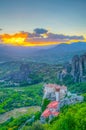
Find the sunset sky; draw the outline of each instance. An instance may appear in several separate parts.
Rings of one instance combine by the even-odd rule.
[[[0,43],[15,45],[22,46],[37,46],[50,45],[62,43],[68,43],[80,41],[86,41],[86,0],[0,0]]]

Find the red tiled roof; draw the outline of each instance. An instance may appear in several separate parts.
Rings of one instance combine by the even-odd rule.
[[[52,112],[52,115],[57,116],[58,116],[59,112]]]
[[[55,84],[46,84],[46,87],[55,88],[57,90],[63,89],[67,89],[67,87],[63,85],[64,86],[62,86]]]
[[[57,108],[59,102],[55,101],[53,101],[50,103],[49,104],[47,107],[50,108]]]
[[[46,118],[50,116],[48,115],[51,115],[51,111],[48,109],[46,109],[42,114],[42,116]]]
[[[53,88],[60,86],[56,84],[46,84],[46,87],[55,87]]]
[[[47,109],[42,113],[41,117],[42,116],[46,118],[50,116],[51,115],[58,116],[59,112],[55,111],[51,111],[48,109]]]

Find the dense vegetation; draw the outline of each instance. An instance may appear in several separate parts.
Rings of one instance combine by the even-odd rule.
[[[68,88],[69,91],[76,93],[83,94],[81,93],[86,93],[86,82],[74,83],[72,77],[69,75],[67,75],[62,82],[58,82],[61,84],[65,84]]]
[[[6,112],[15,108],[18,108],[28,106],[36,106],[34,105],[39,106],[41,105],[42,97],[43,93],[42,95],[42,86],[44,85],[40,84],[36,84],[38,85],[33,85],[24,87],[8,88],[0,88],[0,114]]]
[[[58,118],[58,119],[53,122],[52,123],[49,127],[50,127],[49,130],[85,130],[86,126],[86,117],[83,116],[86,115],[86,103],[81,103],[83,104],[78,104],[70,106],[66,108],[64,108],[62,112]]]
[[[42,82],[47,82],[56,83],[58,82],[57,77],[57,73],[59,69],[60,67],[61,69],[61,65],[51,65],[43,63],[29,62],[25,62],[13,61],[11,62],[7,62],[0,64],[0,87],[13,87],[15,86],[15,82],[16,83],[20,84],[20,86],[25,86],[29,84],[36,84]],[[24,68],[23,64],[27,64],[25,65],[28,66],[28,78],[32,80],[30,80],[30,83],[29,83],[26,81],[24,81],[24,77],[22,77],[20,83],[19,81],[17,82],[14,80],[12,79],[15,79],[17,77],[17,79],[21,76],[16,77],[18,76],[16,75],[15,77],[15,73],[19,74],[18,75],[21,74],[21,69],[20,71],[21,66],[23,66],[22,69],[22,74],[25,70],[25,66]],[[7,78],[9,77],[12,76],[12,78],[11,79]]]
[[[51,101],[49,99],[44,99],[42,102],[42,107],[41,105],[42,110],[41,108],[42,113],[46,108],[47,106]]]
[[[69,85],[68,84],[68,89],[73,92],[76,92],[82,94],[82,93],[86,93],[86,82],[82,82],[84,83],[77,83]]]
[[[42,124],[38,121],[36,120],[39,120],[40,114],[40,112],[37,112],[35,115],[34,122],[33,120],[30,122],[26,124],[24,125],[26,126],[21,125],[23,124],[30,118],[31,118],[32,115],[28,114],[18,117],[20,118],[13,119],[15,118],[9,118],[11,119],[1,125],[0,126],[0,130],[19,130],[17,129],[21,127],[21,130],[85,130],[86,126],[86,116],[85,118],[86,112],[86,102],[82,102],[84,103],[68,106],[64,107],[61,111],[60,115],[52,120],[50,123],[51,124]]]
[[[40,124],[40,122],[36,122],[31,125],[33,126],[28,127],[30,126],[26,126],[22,129],[25,130],[85,130],[86,128],[86,116],[85,118],[86,112],[86,102],[85,102],[81,104],[72,105],[68,107],[68,106],[62,109],[61,113],[60,113],[59,117],[54,118],[52,122],[49,124]]]
[[[27,125],[29,126],[32,125],[33,122],[36,121],[40,117],[40,112],[38,110],[35,110],[33,111],[33,107],[32,110],[28,111],[26,114],[24,114],[23,115],[16,118],[12,117],[8,119],[8,120],[5,122],[4,123],[0,124],[0,130],[18,130],[19,128],[22,128],[24,126],[25,123]],[[35,118],[32,118],[34,114],[35,115]],[[28,123],[26,123],[28,119]],[[35,108],[36,109],[36,108]],[[32,119],[31,118],[32,118]],[[29,121],[30,120],[30,121]]]
[[[21,130],[85,130],[86,126],[86,116],[85,118],[86,112],[86,82],[82,83],[77,83],[73,84],[71,77],[66,77],[66,78],[62,84],[64,84],[68,86],[68,90],[75,93],[82,94],[84,97],[84,102],[80,104],[79,104],[63,107],[59,116],[55,118],[48,124],[48,122],[45,124],[41,124],[39,120],[40,118],[41,112],[37,112],[37,110],[31,113],[30,111],[27,113],[26,114],[24,113],[18,117],[14,118],[13,116],[5,122],[0,125],[0,130],[17,130],[21,128]],[[43,88],[42,90],[43,84],[44,83],[60,83],[57,79],[57,73],[61,66],[57,65],[40,64],[29,62],[29,66],[31,71],[30,78],[34,79],[33,80],[33,85],[28,85],[24,84],[21,86],[15,87],[11,87],[13,86],[7,87],[1,81],[0,86],[0,114],[7,112],[16,108],[26,107],[33,106],[41,106],[42,103],[42,109],[40,110],[44,111],[47,105],[50,101],[48,100],[44,100],[44,102],[42,102],[43,92]],[[4,76],[4,74],[12,73],[14,69],[14,71],[18,71],[19,70],[18,65],[19,67],[21,63],[16,64],[15,61],[13,64],[12,61],[9,65],[9,63],[5,63],[2,65],[0,65],[0,72],[1,70],[0,76]],[[25,122],[33,117],[33,115],[35,116],[34,120],[32,120],[28,123]],[[10,69],[10,73],[9,71]]]

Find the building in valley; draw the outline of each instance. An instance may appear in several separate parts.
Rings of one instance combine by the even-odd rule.
[[[45,99],[49,99],[51,101],[48,105],[44,111],[41,116],[41,118],[40,118],[42,123],[45,123],[47,118],[50,120],[48,121],[51,121],[53,117],[58,116],[59,112],[60,112],[60,108],[66,105],[75,104],[78,102],[83,102],[84,98],[84,97],[79,95],[79,96],[76,94],[72,93],[68,91],[66,86],[62,85],[61,87],[61,85],[53,84],[44,84],[44,93],[43,100]]]
[[[44,84],[44,95],[43,99],[47,98],[52,101],[56,101],[54,100],[59,101],[66,96],[67,92],[67,87],[63,85],[64,86],[62,86],[55,84]]]

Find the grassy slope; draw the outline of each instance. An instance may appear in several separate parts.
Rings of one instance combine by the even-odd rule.
[[[0,88],[0,113],[3,113],[13,109],[16,108],[31,106],[39,106],[41,105],[42,97],[42,86],[44,85],[40,84],[36,84],[38,85],[33,85],[24,87],[12,88]]]
[[[28,115],[36,113],[38,111],[40,111],[40,107],[38,106],[33,106],[31,107],[27,107],[17,108],[16,110],[16,108],[12,110],[1,115],[0,116],[0,124],[4,123],[6,121],[12,117],[15,118],[17,118],[24,115],[24,114],[28,114]]]

